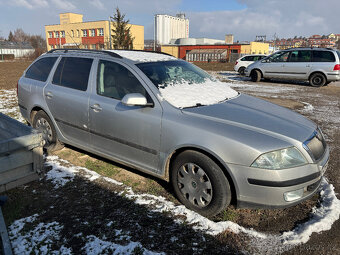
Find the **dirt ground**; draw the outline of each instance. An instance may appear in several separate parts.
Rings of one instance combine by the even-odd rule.
[[[9,201],[4,208],[6,223],[11,224],[14,220],[29,216],[35,213],[40,213],[41,220],[50,221],[55,220],[61,222],[64,226],[62,237],[74,251],[81,248],[85,241],[76,233],[103,235],[118,242],[125,242],[107,228],[108,219],[120,219],[113,222],[116,228],[138,240],[147,248],[156,251],[174,254],[206,254],[235,253],[239,250],[246,250],[252,253],[258,253],[250,247],[245,246],[248,240],[246,236],[236,235],[230,232],[225,232],[215,237],[196,231],[184,224],[173,224],[176,216],[156,213],[152,213],[142,206],[138,206],[129,200],[116,194],[121,191],[121,187],[109,184],[102,179],[91,183],[79,175],[74,181],[56,190],[50,182],[44,179],[7,192]],[[291,109],[300,113],[316,122],[322,129],[327,137],[327,141],[331,148],[331,158],[326,175],[330,183],[334,185],[336,193],[340,193],[340,161],[339,157],[340,151],[340,83],[333,83],[323,88],[313,88],[304,83],[274,81],[268,82],[252,83],[246,78],[242,77],[231,71],[231,66],[224,63],[217,64],[199,64],[200,67],[209,70],[221,79],[231,83],[234,88],[240,92],[256,96]],[[317,206],[319,196],[316,195],[311,199],[291,208],[270,210],[260,209],[255,210],[247,209],[236,209],[233,205],[211,220],[216,222],[230,220],[244,227],[270,234],[277,234],[291,230],[298,224],[307,220],[313,207]],[[104,176],[111,177],[131,187],[137,192],[163,196],[168,200],[178,204],[169,184],[138,172],[71,147],[67,147],[54,154],[76,165],[86,167],[99,173]],[[317,234],[313,234],[311,238],[306,244],[298,246],[286,253],[291,254],[340,254],[340,225],[339,220],[333,224],[331,230]],[[0,62],[0,89],[15,89],[17,81],[30,62]],[[178,239],[174,242],[170,240],[174,235]],[[62,243],[55,242],[56,247]]]

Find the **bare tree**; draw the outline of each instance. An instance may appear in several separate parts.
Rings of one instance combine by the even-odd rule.
[[[128,24],[129,20],[125,20],[125,14],[121,13],[118,7],[117,7],[113,17],[111,16],[110,18],[113,23],[113,30],[114,34],[112,36],[112,40],[114,49],[133,49],[133,42],[134,38],[132,37],[130,29],[132,27]]]
[[[28,42],[29,40],[29,35],[24,32],[23,29],[19,28],[15,30],[13,36],[13,41],[18,42]]]

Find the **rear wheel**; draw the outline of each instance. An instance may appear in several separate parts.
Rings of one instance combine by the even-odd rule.
[[[327,81],[326,77],[321,73],[315,73],[310,76],[309,81],[310,85],[314,87],[321,87],[325,85],[326,85]]]
[[[35,115],[33,121],[33,128],[34,128],[41,132],[43,136],[44,146],[44,150],[45,148],[47,152],[51,152],[62,149],[64,147],[63,145],[57,138],[56,132],[52,122],[48,116],[44,111],[38,111]]]
[[[219,166],[209,157],[199,152],[193,151],[185,151],[177,156],[173,164],[172,163],[171,179],[174,190],[177,197],[186,207],[195,211],[204,216],[213,216],[222,211],[225,207],[229,205],[231,198],[231,189],[228,180]]]
[[[240,67],[238,71],[240,75],[245,75],[245,69],[247,68],[243,67]]]
[[[256,70],[253,70],[251,73],[251,80],[254,82],[259,82],[261,79],[261,75],[260,71]]]

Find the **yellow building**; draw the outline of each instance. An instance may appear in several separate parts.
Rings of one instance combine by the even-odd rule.
[[[49,50],[56,48],[74,48],[97,49],[109,49],[113,47],[110,38],[113,34],[113,22],[109,22],[108,20],[97,21],[83,22],[83,15],[72,13],[63,13],[59,15],[60,17],[60,24],[56,25],[45,25],[45,29],[47,48]],[[133,40],[133,49],[142,50],[144,49],[144,26],[129,24],[131,33]]]
[[[248,44],[242,44],[241,47],[241,54],[268,54],[269,52],[269,45],[268,43],[258,42],[251,42]]]
[[[178,58],[179,54],[178,53],[179,51],[178,46],[162,45],[161,48],[161,52],[163,52],[171,55],[177,58]]]

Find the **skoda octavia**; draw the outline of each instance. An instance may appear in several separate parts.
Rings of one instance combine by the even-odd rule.
[[[177,198],[187,207],[205,216],[215,215],[228,206],[233,198],[239,207],[286,207],[294,205],[312,196],[318,189],[322,175],[326,169],[329,156],[329,149],[319,128],[315,123],[292,111],[260,99],[236,92],[225,83],[220,82],[192,64],[161,53],[122,50],[104,51],[64,49],[50,51],[36,59],[28,68],[18,82],[18,95],[20,111],[25,119],[34,127],[43,133],[46,151],[57,150],[63,144],[68,144],[142,171],[172,183]]]

